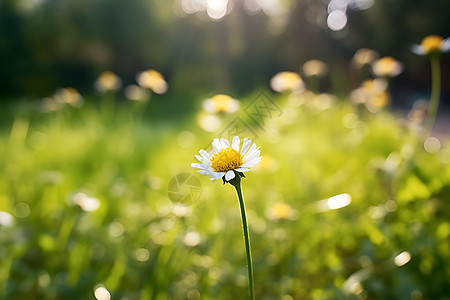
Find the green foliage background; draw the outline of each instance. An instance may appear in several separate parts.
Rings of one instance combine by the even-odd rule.
[[[238,203],[233,188],[218,181],[210,182],[206,176],[196,174],[203,187],[201,198],[195,204],[187,203],[187,211],[180,214],[168,197],[167,186],[172,177],[183,172],[194,172],[190,165],[199,149],[205,147],[214,136],[199,129],[194,114],[171,115],[170,95],[152,98],[144,119],[139,121],[131,114],[133,102],[121,103],[113,119],[105,119],[101,109],[89,103],[80,109],[68,108],[44,115],[33,108],[18,111],[11,126],[3,127],[0,142],[0,209],[13,215],[13,226],[0,226],[0,296],[7,299],[93,299],[94,289],[102,284],[115,299],[246,299],[247,285],[244,248]],[[305,96],[304,104],[283,95],[273,98],[283,111],[283,116],[271,120],[269,129],[256,140],[264,155],[276,161],[276,168],[264,168],[249,173],[243,184],[249,219],[254,260],[257,299],[448,299],[450,251],[450,207],[450,148],[447,140],[437,153],[427,153],[423,147],[424,137],[413,127],[402,125],[390,113],[360,114],[344,102],[335,102],[331,108],[324,110],[314,95]],[[337,210],[319,210],[318,201],[343,193],[352,195],[351,205]],[[86,212],[72,201],[78,191],[97,198],[100,202],[99,210]],[[296,218],[276,219],[270,218],[270,208],[280,202],[290,205]],[[393,259],[404,250],[410,252],[411,260],[399,268]],[[201,239],[198,245],[190,246],[184,239],[189,232],[197,232]],[[142,248],[149,250],[148,261],[138,261],[136,251]],[[195,138],[188,143],[180,141],[180,132],[191,131]],[[252,101],[250,96],[242,105]]]

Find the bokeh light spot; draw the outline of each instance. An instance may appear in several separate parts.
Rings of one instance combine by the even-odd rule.
[[[184,242],[187,246],[192,247],[196,246],[200,243],[201,239],[200,234],[197,232],[189,232],[185,235],[184,240]]]
[[[141,262],[144,262],[149,260],[150,254],[148,249],[142,248],[140,248],[136,250],[135,255],[137,260]]]
[[[118,237],[122,235],[124,232],[124,226],[119,222],[115,221],[111,223],[110,224],[108,230],[110,235],[114,237]]]
[[[346,13],[340,10],[333,10],[328,16],[327,20],[327,24],[330,29],[334,31],[339,31],[343,29],[346,26],[347,22],[347,18]]]
[[[394,263],[398,266],[402,266],[406,264],[411,260],[411,256],[409,252],[407,251],[405,251],[397,255],[394,259]]]
[[[438,152],[441,148],[441,143],[439,139],[435,137],[429,137],[425,140],[424,145],[424,149],[429,153],[434,153]]]
[[[96,299],[101,300],[109,300],[111,299],[111,295],[108,290],[104,287],[97,287],[99,288],[95,289],[94,295]]]
[[[13,220],[14,222],[13,216],[7,212],[3,211],[0,211],[0,225],[8,227],[11,227],[13,224]]]
[[[73,198],[73,202],[78,205],[79,205],[81,209],[87,212],[91,212],[97,210],[100,206],[100,201],[94,197],[90,197],[83,193],[77,193]]]
[[[329,209],[337,209],[342,208],[349,205],[350,204],[352,200],[351,195],[347,194],[349,193],[344,193],[329,198],[327,202]]]
[[[29,216],[30,212],[30,206],[26,203],[23,202],[19,203],[15,206],[14,211],[15,216],[16,216],[19,218],[25,218]]]
[[[206,131],[210,132],[214,132],[218,130],[221,125],[220,119],[217,116],[213,115],[200,115],[198,118],[198,122],[201,128]]]

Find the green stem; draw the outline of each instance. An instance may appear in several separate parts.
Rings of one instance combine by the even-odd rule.
[[[439,104],[441,86],[440,67],[440,60],[438,54],[430,55],[431,72],[432,82],[430,102],[428,107],[428,111],[426,121],[426,128],[429,134],[431,133],[436,117]]]
[[[254,289],[253,268],[251,251],[247,220],[246,211],[241,187],[240,180],[239,180],[238,184],[233,184],[236,190],[238,196],[241,213],[243,230],[244,235],[244,239],[246,250],[247,261],[248,275],[249,287],[250,299],[253,300],[255,299],[254,294]],[[236,177],[240,177],[237,174]]]

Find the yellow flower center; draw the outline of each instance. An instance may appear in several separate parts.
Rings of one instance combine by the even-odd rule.
[[[237,151],[233,149],[229,148],[225,148],[220,152],[216,154],[213,155],[211,159],[211,167],[217,172],[226,172],[240,167],[243,163],[242,157],[240,153]]]
[[[429,53],[433,51],[440,51],[440,48],[443,41],[443,38],[439,36],[435,35],[431,35],[425,38],[424,38],[421,44],[424,49],[425,53]]]
[[[396,64],[396,60],[394,58],[390,57],[384,57],[379,60],[379,67],[381,71],[382,74],[387,74],[391,73],[393,69],[394,69]]]
[[[286,88],[286,89],[291,90],[295,90],[301,83],[301,79],[299,75],[293,72],[284,72],[282,78],[283,82],[284,81]]]
[[[230,96],[222,94],[220,94],[211,98],[214,102],[216,106],[216,110],[219,112],[227,112],[229,111],[232,104],[232,100],[233,100]]]

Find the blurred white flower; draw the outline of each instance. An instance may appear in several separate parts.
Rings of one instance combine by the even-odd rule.
[[[270,84],[271,87],[274,91],[279,92],[284,92],[288,91],[293,92],[299,92],[304,90],[304,83],[300,75],[294,72],[279,72],[271,79]]]
[[[233,113],[237,111],[239,107],[239,102],[235,99],[228,95],[223,94],[219,94],[214,96],[209,99],[205,100],[203,104],[203,108],[208,112],[213,113]]]
[[[450,50],[450,37],[445,39],[439,36],[435,35],[432,35],[425,37],[422,41],[420,45],[414,45],[411,47],[411,51],[416,54],[419,55],[427,55],[433,53],[445,52],[449,52]]]

